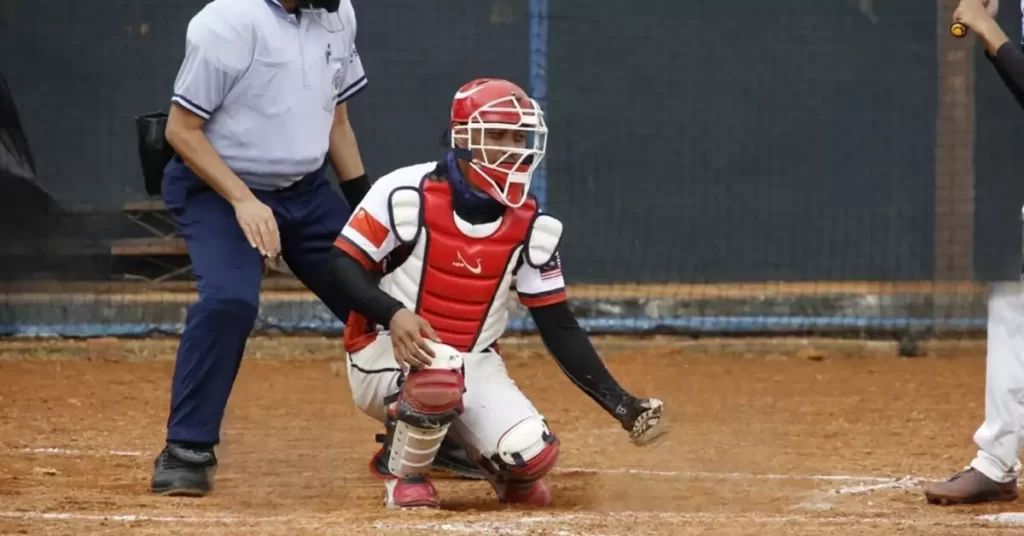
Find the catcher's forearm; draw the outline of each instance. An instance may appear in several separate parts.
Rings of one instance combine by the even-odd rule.
[[[333,247],[328,255],[326,270],[327,277],[346,295],[353,310],[363,315],[379,325],[388,326],[395,313],[403,308],[403,304],[380,289],[373,277],[360,263],[338,247]]]
[[[567,376],[585,393],[597,402],[600,406],[626,426],[624,419],[630,414],[629,405],[635,398],[622,388],[607,369],[586,334],[582,329],[565,301],[543,307],[531,308],[530,311],[544,344]]]

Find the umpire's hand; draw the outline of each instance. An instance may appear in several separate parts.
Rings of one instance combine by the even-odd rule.
[[[279,230],[272,210],[254,197],[233,204],[237,220],[250,245],[255,248],[265,257],[276,257],[281,251]]]

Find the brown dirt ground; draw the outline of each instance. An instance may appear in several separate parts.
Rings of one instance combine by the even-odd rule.
[[[1020,534],[1024,528],[982,520],[979,515],[1024,511],[1022,503],[943,508],[926,505],[919,488],[924,480],[946,477],[966,464],[975,453],[970,438],[983,416],[984,345],[978,341],[929,343],[926,358],[897,358],[894,344],[790,339],[697,341],[603,338],[598,341],[611,371],[633,392],[665,399],[671,433],[661,444],[643,449],[632,446],[615,422],[572,385],[530,338],[506,343],[505,352],[512,376],[546,416],[564,443],[559,469],[549,477],[556,503],[548,509],[528,510],[498,505],[486,484],[446,478],[435,479],[445,505],[438,512],[392,512],[381,509],[382,485],[365,470],[378,426],[352,407],[337,340],[314,338],[254,339],[235,387],[224,426],[216,493],[204,499],[153,498],[147,492],[152,460],[162,443],[175,341],[0,342],[0,534],[445,534],[710,534],[727,535],[780,534]]]

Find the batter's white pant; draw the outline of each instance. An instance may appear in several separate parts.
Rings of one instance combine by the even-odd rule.
[[[1024,431],[1024,285],[1014,283],[992,283],[988,301],[985,421],[975,433],[974,440],[980,450],[970,466],[997,482],[1006,482],[1018,477],[1021,470],[1020,453]]]
[[[483,455],[488,458],[497,451],[499,441],[505,433],[517,424],[531,417],[542,417],[531,402],[508,375],[503,360],[495,351],[463,353],[466,391],[463,396],[464,412],[452,425],[448,433],[468,448],[473,456]],[[366,414],[383,423],[388,415],[384,402],[385,398],[397,392],[401,369],[394,357],[390,336],[383,334],[367,347],[349,356],[349,382],[355,405]]]

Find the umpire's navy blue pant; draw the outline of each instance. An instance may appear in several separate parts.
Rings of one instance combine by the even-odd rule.
[[[186,243],[198,286],[199,300],[189,308],[177,355],[173,379],[167,441],[219,444],[220,426],[246,343],[257,317],[264,261],[259,252],[250,246],[237,222],[233,207],[204,183],[176,157],[166,166],[162,182],[162,196]],[[257,198],[273,210],[280,233],[282,256],[293,273],[343,322],[347,319],[348,311],[343,298],[327,278],[324,271],[326,256],[351,213],[350,206],[330,187],[322,168],[293,185],[277,191],[253,191]]]

